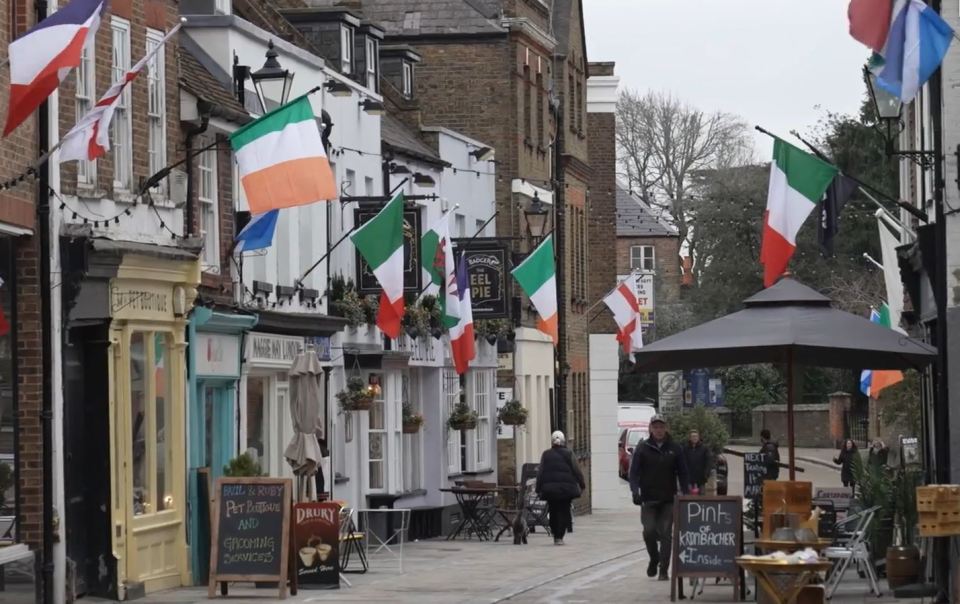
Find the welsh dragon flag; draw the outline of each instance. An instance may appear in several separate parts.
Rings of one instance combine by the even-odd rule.
[[[765,215],[760,256],[760,261],[764,268],[764,286],[770,288],[785,271],[796,248],[796,236],[806,219],[817,206],[831,183],[838,173],[837,168],[779,139],[775,139],[773,159],[771,166],[767,205]]]
[[[404,198],[401,192],[375,216],[355,231],[351,236],[351,240],[376,277],[382,289],[376,324],[385,334],[394,339],[400,336],[402,318],[405,312],[404,301],[404,279],[403,216]]]
[[[428,284],[423,294],[437,296],[440,307],[443,327],[449,329],[458,324],[459,315],[459,303],[451,238],[449,234],[449,212],[441,216],[421,238],[421,264],[424,282]]]

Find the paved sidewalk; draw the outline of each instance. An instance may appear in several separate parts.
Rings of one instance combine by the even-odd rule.
[[[669,602],[669,583],[647,579],[644,573],[647,559],[640,536],[639,512],[630,510],[603,512],[575,519],[575,532],[567,537],[567,544],[558,548],[543,532],[533,533],[527,546],[514,546],[510,539],[496,543],[491,542],[431,540],[409,544],[405,547],[405,568],[402,574],[397,571],[395,563],[374,560],[370,573],[347,575],[354,587],[331,591],[302,591],[287,601],[302,602],[415,602],[424,604],[522,602],[601,602],[622,601],[640,603]],[[139,601],[151,604],[178,604],[207,601],[205,587],[162,592]],[[863,582],[857,580],[855,571],[843,589],[849,596],[840,594],[832,600],[833,604],[850,604],[854,602],[873,602],[884,604],[897,600],[868,596]],[[231,602],[269,602],[275,599],[275,591],[236,585],[230,589]],[[731,601],[731,587],[710,585],[698,601]]]

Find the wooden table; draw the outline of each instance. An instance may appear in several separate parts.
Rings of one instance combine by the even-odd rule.
[[[822,559],[818,562],[806,563],[791,563],[774,560],[762,560],[739,557],[735,560],[740,567],[754,575],[759,586],[778,604],[793,604],[802,589],[821,572],[825,572],[832,567],[832,562]]]
[[[819,553],[833,543],[831,539],[818,539],[814,541],[789,541],[759,538],[755,540],[755,545],[761,550],[766,552],[781,551],[790,553],[810,548]]]

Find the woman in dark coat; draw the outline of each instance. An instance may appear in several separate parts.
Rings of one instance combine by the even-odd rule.
[[[844,487],[853,487],[855,482],[853,474],[853,465],[854,461],[859,454],[856,444],[852,439],[846,439],[844,443],[843,447],[836,458],[834,458],[834,463],[841,465],[841,481]]]
[[[562,432],[556,431],[551,435],[552,446],[542,454],[536,481],[536,492],[548,505],[551,531],[556,545],[562,545],[564,536],[571,523],[571,501],[579,497],[585,487],[584,477],[572,453],[565,445],[565,437]]]

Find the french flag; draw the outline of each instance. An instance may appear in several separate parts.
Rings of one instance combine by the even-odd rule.
[[[58,87],[71,70],[79,65],[82,51],[87,42],[95,37],[106,2],[105,0],[72,0],[69,4],[42,21],[9,45],[10,83],[10,99],[4,137],[13,131],[43,103]]]
[[[113,84],[90,111],[75,124],[73,128],[62,137],[59,161],[61,163],[73,160],[95,160],[110,150],[110,124],[127,85],[139,75],[157,53],[161,52],[168,40],[179,31],[186,19],[182,19],[180,23],[173,28],[136,64],[125,74],[124,78]]]
[[[449,332],[455,368],[456,372],[462,375],[467,371],[470,361],[474,359],[476,355],[472,310],[472,304],[465,254],[461,254],[456,271],[456,287],[459,306],[459,316],[457,324],[450,328]]]

